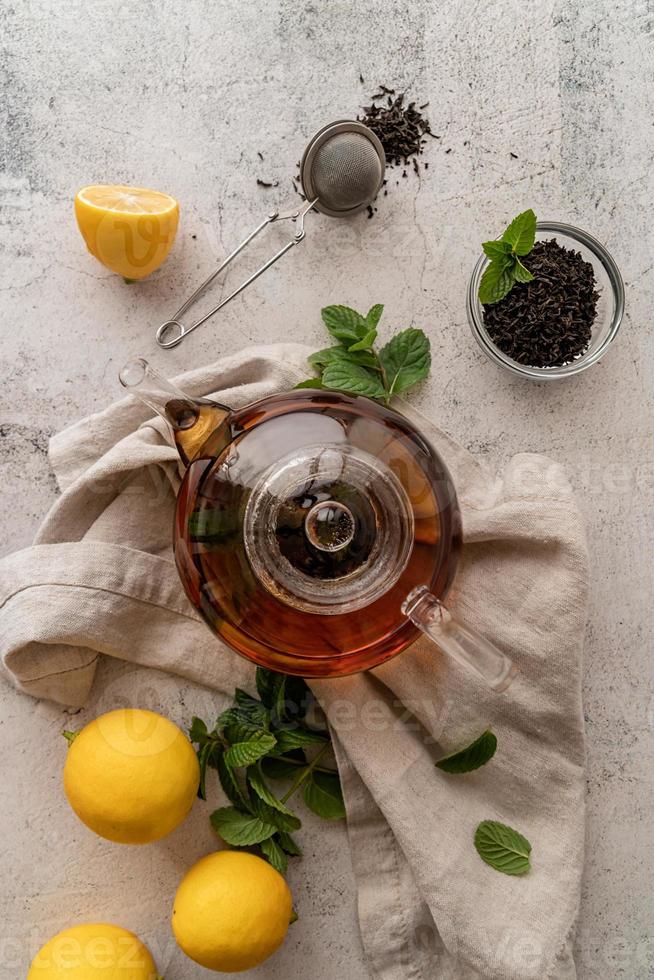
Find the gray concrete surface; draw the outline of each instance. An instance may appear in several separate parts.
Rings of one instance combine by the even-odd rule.
[[[588,521],[593,577],[586,652],[585,697],[588,728],[588,845],[577,953],[580,980],[641,979],[653,975],[652,613],[653,361],[651,311],[654,282],[651,247],[653,10],[648,0],[518,0],[392,3],[267,0],[124,2],[116,0],[5,4],[0,20],[3,134],[0,182],[2,313],[0,420],[2,552],[25,546],[57,492],[45,458],[48,436],[67,424],[117,397],[116,369],[131,352],[151,353],[153,328],[272,205],[294,200],[289,178],[311,132],[334,117],[351,116],[380,81],[426,102],[438,140],[429,146],[429,171],[391,183],[373,221],[363,216],[345,225],[311,217],[308,240],[274,272],[176,351],[153,358],[170,375],[255,341],[295,337],[322,345],[319,307],[335,301],[363,307],[383,300],[389,326],[420,325],[429,332],[434,350],[433,375],[414,400],[454,437],[499,467],[516,450],[542,451],[567,465]],[[134,851],[96,840],[77,823],[62,798],[60,773],[64,750],[57,734],[68,718],[59,708],[18,695],[4,683],[0,691],[4,742],[0,824],[3,873],[1,979],[23,977],[33,946],[74,919],[105,916],[132,924],[157,950],[167,980],[205,976],[175,951],[168,938],[167,909],[182,868],[211,845],[205,814],[198,806],[190,823],[159,845]],[[464,310],[464,288],[481,240],[498,233],[508,218],[529,205],[541,216],[577,223],[601,239],[615,255],[627,282],[627,314],[617,343],[602,363],[570,382],[541,386],[513,379],[486,362],[470,338]],[[283,950],[256,977],[365,980],[345,830],[306,822],[306,858],[291,872],[301,916]],[[176,195],[183,207],[179,238],[170,260],[148,282],[128,287],[87,255],[75,225],[71,203],[78,186],[103,180],[153,186]],[[90,705],[75,723],[125,699],[161,708],[180,722],[215,706],[215,695],[151,672],[104,662]],[[229,274],[229,286],[257,259],[253,256]],[[273,191],[257,188],[255,177],[280,180]]]

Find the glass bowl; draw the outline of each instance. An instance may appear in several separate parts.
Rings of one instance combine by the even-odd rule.
[[[483,253],[476,264],[469,283],[467,295],[467,312],[472,333],[482,350],[494,363],[519,376],[539,381],[561,379],[577,374],[594,364],[603,356],[618,333],[624,310],[624,287],[622,277],[616,264],[609,252],[592,236],[578,228],[558,222],[544,221],[537,224],[536,241],[555,237],[561,246],[580,252],[583,259],[592,264],[599,294],[596,317],[589,346],[583,353],[570,362],[560,366],[540,367],[525,365],[513,360],[493,343],[483,323],[483,308],[478,297],[480,279],[489,262]]]

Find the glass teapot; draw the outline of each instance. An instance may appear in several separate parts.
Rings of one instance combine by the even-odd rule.
[[[380,665],[409,646],[423,631],[445,652],[476,672],[496,691],[506,690],[516,671],[510,660],[492,644],[454,619],[443,603],[455,574],[461,543],[461,522],[455,489],[445,464],[423,435],[402,415],[370,399],[321,389],[300,389],[267,397],[236,411],[206,398],[190,398],[138,357],[120,371],[120,382],[168,421],[186,471],[177,497],[174,530],[175,560],[187,596],[213,630],[233,649],[263,667],[308,678],[341,676]]]

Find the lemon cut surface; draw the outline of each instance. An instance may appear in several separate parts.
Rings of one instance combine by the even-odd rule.
[[[157,269],[167,257],[175,240],[179,219],[179,204],[171,195],[152,190],[122,185],[90,185],[80,190],[75,197],[75,211],[79,229],[91,254],[108,268],[130,280],[143,279]]]

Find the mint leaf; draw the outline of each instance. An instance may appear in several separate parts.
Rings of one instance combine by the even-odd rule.
[[[253,732],[261,731],[261,726],[257,723],[253,721],[248,711],[241,708],[238,706],[234,705],[222,712],[218,717],[216,724],[216,728],[222,732],[229,728],[236,725],[248,728]]]
[[[190,742],[197,743],[203,742],[208,736],[207,724],[199,718],[193,715],[189,733]]]
[[[279,843],[286,853],[292,856],[302,856],[302,851],[291,836],[285,832],[281,831],[275,836]]]
[[[215,766],[217,770],[221,786],[225,794],[232,804],[242,810],[247,811],[251,810],[249,802],[244,793],[240,783],[236,775],[226,762],[222,751],[215,758]]]
[[[482,244],[482,248],[486,256],[490,259],[500,259],[511,253],[511,246],[508,242],[498,241],[490,241]]]
[[[475,833],[474,842],[476,848],[483,861],[495,869],[507,875],[521,875],[526,873],[531,869],[530,861],[531,845],[528,840],[515,830],[508,826],[496,821],[485,820],[480,823]]]
[[[264,727],[269,723],[269,714],[266,709],[266,707],[261,701],[242,689],[236,688],[234,696],[235,705],[251,719],[255,723],[257,723]]]
[[[313,378],[304,380],[294,385],[294,389],[317,389],[319,390],[325,387],[319,378]]]
[[[372,347],[377,336],[377,330],[373,328],[365,334],[361,340],[354,344],[348,347],[348,352],[351,353],[367,350]]]
[[[286,714],[292,714],[295,718],[304,717],[310,705],[313,701],[313,696],[305,680],[300,677],[290,675],[286,675],[286,681],[285,689],[286,697],[286,705],[285,703]]]
[[[308,360],[312,367],[320,370],[329,364],[341,360],[353,364],[358,364],[364,367],[369,367],[379,369],[376,359],[372,353],[368,351],[347,349],[342,346],[335,346],[321,350],[309,356]]]
[[[283,875],[287,873],[288,859],[286,854],[277,841],[275,835],[265,840],[260,843],[260,849],[271,865],[279,872]]]
[[[222,732],[230,743],[246,741],[253,737],[265,734],[269,724],[269,717],[265,709],[261,713],[255,712],[245,707],[235,705],[221,713],[216,724],[217,729]]]
[[[272,749],[276,747],[277,741],[274,735],[266,732],[259,732],[251,737],[248,741],[238,742],[231,745],[224,755],[225,764],[231,768],[236,768],[248,766],[263,756],[268,754]]]
[[[486,730],[482,735],[465,748],[449,755],[435,763],[437,767],[447,773],[456,774],[466,773],[475,770],[487,763],[495,753],[497,745],[497,738],[490,730]]]
[[[234,846],[247,846],[260,843],[273,835],[276,831],[276,826],[263,822],[259,817],[239,811],[234,807],[224,807],[212,812],[210,819],[213,828],[225,842]]]
[[[377,327],[383,313],[384,308],[384,304],[375,304],[370,309],[365,317],[366,323],[369,328],[375,328]]]
[[[260,667],[256,667],[256,688],[262,703],[269,709],[273,708],[275,704],[279,685],[285,682],[285,676],[273,671]]]
[[[273,780],[287,780],[296,776],[300,768],[297,761],[289,760],[283,757],[277,758],[271,757],[267,757],[260,760],[260,764],[264,775]]]
[[[428,375],[431,362],[430,346],[429,341],[421,329],[409,328],[394,336],[379,352],[379,359],[385,372],[387,397],[401,393]]]
[[[206,772],[209,756],[212,752],[213,746],[210,741],[205,741],[202,745],[198,753],[198,759],[200,771],[200,777],[198,791],[198,797],[203,800],[206,800]]]
[[[512,287],[515,281],[513,273],[513,262],[506,263],[500,260],[492,260],[482,275],[479,288],[479,299],[482,304],[491,304],[497,302],[506,296]]]
[[[292,812],[282,801],[277,798],[267,785],[260,771],[255,765],[247,769],[247,778],[250,789],[265,803],[282,814],[293,817],[295,816]]]
[[[332,820],[343,819],[345,815],[345,809],[339,777],[336,773],[332,775],[314,770],[310,777],[305,784],[303,794],[306,805],[315,813],[324,819]]]
[[[326,387],[352,394],[365,396],[373,398],[385,398],[385,390],[378,377],[366,368],[355,364],[351,364],[344,360],[336,360],[326,367],[322,376],[323,383]]]
[[[306,729],[294,728],[295,729],[282,730],[276,733],[277,744],[275,754],[282,755],[293,749],[300,748],[311,745],[323,745],[329,738],[325,735],[310,731]]]
[[[516,281],[524,283],[534,280],[533,274],[523,265],[516,256],[513,268],[513,274]]]
[[[537,220],[536,216],[532,209],[528,209],[517,216],[509,225],[502,236],[502,241],[508,243],[516,255],[524,256],[530,252],[534,245]]]
[[[361,339],[370,328],[365,319],[362,315],[349,307],[338,305],[322,308],[321,315],[324,323],[331,335],[348,345]]]
[[[301,820],[294,814],[290,811],[283,813],[276,808],[272,807],[265,803],[255,794],[251,791],[250,798],[252,812],[264,822],[268,824],[272,824],[277,830],[288,832],[300,829],[302,825]]]

